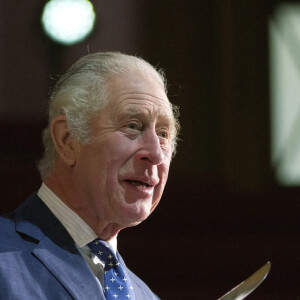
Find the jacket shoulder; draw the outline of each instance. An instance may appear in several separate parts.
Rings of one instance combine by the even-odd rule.
[[[17,236],[15,228],[14,214],[13,212],[2,216],[0,216],[0,229],[1,227],[0,234],[0,242],[1,240],[0,247],[0,252],[1,252],[7,249],[9,245],[14,243]]]
[[[17,223],[19,218],[18,216],[19,212],[23,210],[23,207],[27,205],[26,201],[13,211],[0,216],[0,253],[7,252],[11,252],[28,248],[27,242],[29,241],[29,237],[25,238],[25,236],[17,230]],[[35,241],[33,238],[30,242]]]

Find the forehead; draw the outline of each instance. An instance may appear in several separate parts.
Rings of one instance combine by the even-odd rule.
[[[163,84],[156,79],[142,74],[135,74],[133,75],[114,78],[110,81],[108,93],[109,93],[109,101],[108,106],[113,115],[146,115],[151,118],[160,118],[168,120],[173,124],[174,120],[171,105],[164,90]]]

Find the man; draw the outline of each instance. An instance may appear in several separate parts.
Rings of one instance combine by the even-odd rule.
[[[45,150],[44,155],[38,166],[42,177],[43,183],[37,194],[32,195],[27,201],[13,212],[0,219],[1,237],[0,256],[0,299],[146,299],[158,299],[145,283],[130,271],[125,265],[117,250],[117,234],[124,228],[137,225],[148,217],[159,203],[167,179],[170,162],[175,150],[177,132],[179,127],[176,115],[176,110],[170,103],[166,95],[165,81],[163,75],[142,59],[118,53],[95,53],[83,57],[70,68],[61,78],[52,92],[49,107],[49,123],[43,134]]]

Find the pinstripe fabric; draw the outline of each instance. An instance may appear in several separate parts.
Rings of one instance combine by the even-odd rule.
[[[83,220],[63,202],[43,183],[41,187],[38,192],[38,195],[62,224],[69,233],[79,248],[84,246],[91,241],[98,237],[97,236],[92,229],[88,226],[84,220]]]
[[[87,246],[87,244],[97,238],[98,238],[94,231],[90,228],[88,224],[82,219],[63,202],[43,183],[38,192],[38,195],[51,211],[57,218],[62,224],[69,233],[75,242],[77,246],[83,257],[91,269],[95,276],[99,281],[103,289],[104,287],[104,264],[96,255],[92,253],[90,247]],[[116,255],[116,250],[117,242],[116,238],[109,242],[113,251]]]

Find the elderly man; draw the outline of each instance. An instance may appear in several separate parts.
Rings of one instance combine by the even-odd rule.
[[[166,94],[165,80],[162,74],[142,59],[118,53],[95,53],[84,57],[74,64],[58,82],[52,93],[49,108],[49,123],[43,134],[45,150],[44,155],[38,166],[43,182],[37,194],[33,194],[27,201],[13,212],[0,218],[0,299],[134,299],[138,300],[151,299],[158,299],[145,283],[127,268],[117,250],[117,234],[124,228],[137,225],[148,217],[159,203],[167,180],[170,163],[175,150],[178,125],[176,110],[170,103]]]

